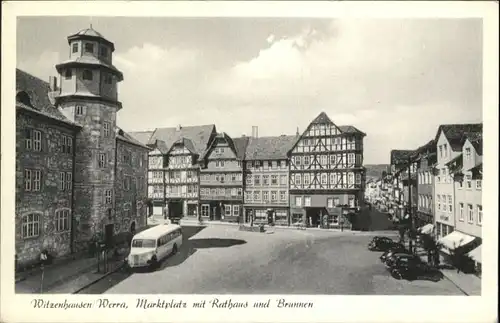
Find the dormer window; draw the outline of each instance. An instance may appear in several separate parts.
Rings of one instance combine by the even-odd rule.
[[[78,52],[78,43],[73,43],[72,48],[72,53],[74,53]]]
[[[93,79],[93,74],[91,70],[83,70],[83,80],[88,80],[92,81]]]
[[[65,78],[67,79],[71,79],[72,75],[72,70],[70,69],[66,69],[65,72]]]
[[[31,107],[32,106],[30,97],[27,92],[23,91],[20,91],[16,96],[16,101],[24,104]]]
[[[85,43],[85,53],[93,53],[94,51],[94,44],[90,43]]]

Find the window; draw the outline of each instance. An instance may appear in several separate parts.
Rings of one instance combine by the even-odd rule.
[[[352,165],[353,164],[355,163],[355,155],[353,153],[349,153],[348,156],[348,164]]]
[[[301,164],[301,158],[300,156],[296,156],[295,155],[294,160],[295,165],[300,166]]]
[[[300,174],[296,174],[295,177],[295,183],[296,185],[300,185],[301,183],[301,178]]]
[[[348,205],[351,207],[355,207],[355,199],[353,197],[349,197],[348,201]]]
[[[326,166],[328,164],[327,159],[328,161],[328,156],[326,155],[321,155],[321,165]]]
[[[471,158],[471,148],[465,148],[465,158],[468,162]]]
[[[85,53],[93,53],[94,51],[94,45],[91,43],[85,43],[84,50],[85,48]]]
[[[219,151],[222,155],[224,153],[224,149],[222,146],[220,149],[219,147]]]
[[[40,151],[42,150],[42,136],[41,131],[30,129],[26,129],[25,136],[26,134],[25,141],[25,147],[27,150]]]
[[[263,201],[269,201],[269,193],[268,191],[264,191],[263,194]]]
[[[276,175],[271,175],[271,185],[277,185],[278,183],[278,176]]]
[[[233,205],[233,216],[239,216],[240,207],[237,205]]]
[[[310,183],[310,174],[306,173],[307,174],[303,174],[304,178],[304,182],[303,180],[304,185],[309,185]]]
[[[321,184],[323,185],[327,184],[327,174],[323,174],[325,173],[321,174]]]
[[[356,184],[360,185],[361,183],[361,174],[356,174]]]
[[[464,221],[464,205],[463,203],[459,203],[459,219],[460,221]]]
[[[65,182],[65,172],[60,172],[59,183],[59,189],[62,191],[64,191],[65,187],[66,187]]]
[[[482,223],[482,205],[477,205],[477,224],[481,225]]]
[[[70,172],[66,172],[65,180],[66,184],[65,182],[65,187],[66,191],[70,191],[72,187],[72,173]]]
[[[447,157],[448,153],[447,144],[443,144],[443,148],[444,156]]]
[[[63,135],[61,138],[62,142],[62,152],[64,153],[71,154],[73,151],[72,146],[73,148],[73,138],[68,136]]]
[[[333,198],[328,198],[327,201],[327,206],[328,208],[332,208],[334,207],[333,204]]]
[[[72,46],[72,53],[74,53],[78,52],[78,43],[73,43]]]
[[[112,190],[105,190],[105,203],[108,204],[112,204]],[[155,191],[157,188],[161,190],[161,186],[154,186]],[[159,192],[154,192],[157,193],[161,193],[161,191]]]
[[[280,196],[280,201],[286,201],[286,193],[285,191],[281,191],[279,192]]]
[[[452,205],[453,205],[452,201],[452,197],[450,196],[448,196],[448,209],[449,213],[452,213]]]
[[[254,191],[254,201],[260,201],[261,195],[260,196],[260,191]]]
[[[256,175],[254,179],[254,185],[260,185],[260,175]]]
[[[108,51],[107,47],[103,46],[100,46],[100,56],[105,57],[109,56],[108,55]]]
[[[437,195],[437,209],[440,210],[441,208],[441,195]]]
[[[29,238],[38,236],[40,233],[40,214],[34,213],[35,214],[30,214],[23,216],[22,221],[22,237],[25,238]]]
[[[112,82],[113,78],[112,80],[112,75],[110,74],[105,74],[104,76],[104,80],[105,84],[110,84],[114,83]]]
[[[271,191],[271,201],[277,201],[277,191]]]
[[[252,186],[253,182],[252,179],[252,175],[247,175],[246,179],[246,183],[248,186]]]
[[[110,124],[108,122],[104,122],[103,125],[104,133],[104,137],[108,137],[110,133]]]
[[[443,156],[443,148],[441,144],[439,147],[439,154],[442,159]]]
[[[60,210],[56,211],[56,215],[55,219],[56,225],[56,229],[58,232],[67,231],[69,230],[70,217],[69,216],[69,210],[65,209],[64,210]]]
[[[308,156],[304,156],[304,165],[309,165],[310,161],[310,157]]]
[[[93,74],[91,70],[83,70],[83,80],[88,80],[92,81],[93,79]]]
[[[304,197],[304,206],[311,206],[311,197]]]
[[[269,175],[263,175],[263,185],[267,186],[268,184],[269,186]]]
[[[469,223],[473,223],[474,221],[473,206],[470,204],[468,204],[468,221]]]
[[[278,164],[277,161],[272,161],[272,169],[277,169],[278,168]]]
[[[300,196],[296,196],[295,199],[295,205],[298,206],[302,206],[302,197]]]
[[[280,185],[287,185],[287,176],[285,175],[281,175],[280,178]]]
[[[225,205],[225,216],[231,216],[231,205]]]
[[[127,191],[130,190],[130,177],[126,175],[125,175],[123,179],[123,189]]]
[[[340,205],[340,199],[339,198],[335,198],[334,197],[333,202],[334,207],[338,205]]]
[[[24,179],[25,187],[25,191],[40,191],[41,189],[41,170],[25,169],[24,173],[25,177]]]
[[[65,70],[65,79],[71,79],[72,77],[72,70],[68,68],[68,69]]]
[[[106,165],[106,154],[102,153],[99,153],[98,156],[98,164],[100,168],[104,168]]]
[[[476,188],[477,190],[481,190],[482,186],[482,180],[477,179],[476,182]]]
[[[84,113],[84,107],[80,105],[77,105],[75,108],[75,114],[78,115],[83,115]]]
[[[466,187],[467,189],[471,189],[472,187],[472,177],[473,176],[469,175],[464,176],[466,177]]]
[[[334,155],[330,155],[330,162],[331,166],[335,166],[336,164],[336,156]]]

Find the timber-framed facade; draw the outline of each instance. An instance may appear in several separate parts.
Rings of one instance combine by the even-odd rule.
[[[335,227],[342,226],[349,227],[351,223],[350,214],[357,212],[363,203],[365,175],[363,165],[363,138],[367,135],[353,126],[336,126],[323,111],[309,125],[289,152],[290,164],[290,210],[292,223],[301,223],[313,227]]]

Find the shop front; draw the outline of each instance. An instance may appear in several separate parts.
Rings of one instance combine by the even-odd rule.
[[[271,224],[283,226],[289,226],[288,208],[273,207],[258,205],[245,205],[245,210],[244,223],[251,223],[253,217],[253,224],[260,224],[269,225]]]

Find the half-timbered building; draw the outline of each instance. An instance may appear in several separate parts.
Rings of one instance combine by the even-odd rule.
[[[236,138],[231,138],[225,133],[220,133],[211,141],[207,150],[200,160],[200,216],[202,220],[219,220],[233,222],[239,222],[242,211],[243,197],[243,170],[242,163],[244,156],[246,146],[248,142],[248,137]]]
[[[347,215],[357,211],[363,203],[365,175],[363,165],[363,138],[367,135],[353,126],[338,126],[334,124],[323,111],[311,122],[290,151],[290,203],[292,223],[302,222],[309,226],[335,227],[341,225],[347,227],[351,224]]]
[[[245,210],[244,215],[244,220],[246,223],[253,222],[257,224],[268,223],[269,219],[274,223],[278,225],[289,225],[289,162],[287,154],[297,139],[297,136],[284,136],[272,137],[250,138],[245,155],[245,183],[244,206]]]
[[[148,192],[153,201],[155,213],[161,212],[171,218],[188,217],[197,218],[199,214],[199,186],[200,158],[205,152],[209,144],[216,135],[215,125],[205,125],[203,126],[196,126],[164,128],[157,128],[149,139],[149,145],[156,148],[149,154],[149,183]]]

